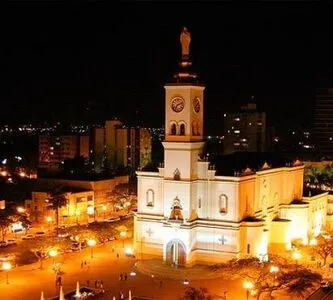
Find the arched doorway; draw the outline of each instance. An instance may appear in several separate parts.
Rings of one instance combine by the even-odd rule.
[[[186,256],[185,245],[179,240],[172,240],[167,244],[166,249],[166,262],[177,266],[184,266],[186,263]]]

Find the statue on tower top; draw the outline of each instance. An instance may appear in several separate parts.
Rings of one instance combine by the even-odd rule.
[[[186,27],[184,27],[182,32],[181,33],[180,37],[180,41],[182,49],[182,59],[186,59],[185,60],[189,58],[189,52],[190,48],[191,36],[190,32],[188,31]]]

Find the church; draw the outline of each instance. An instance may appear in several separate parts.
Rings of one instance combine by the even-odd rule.
[[[203,154],[204,142],[204,94],[205,86],[199,82],[198,75],[193,72],[189,52],[191,36],[185,27],[180,37],[182,57],[179,67],[172,80],[165,84],[165,118],[164,163],[154,172],[141,170],[137,171],[138,185],[138,205],[134,227],[134,246],[136,254],[144,253],[158,256],[168,263],[181,266],[194,264],[198,262],[216,263],[249,255],[265,260],[270,246],[290,249],[293,240],[301,240],[305,245],[313,237],[320,233],[327,221],[327,193],[307,197],[303,197],[303,181],[304,165],[298,160],[283,166],[271,167],[268,163],[264,163],[259,170],[254,171],[248,168],[231,176],[219,175],[216,169]]]

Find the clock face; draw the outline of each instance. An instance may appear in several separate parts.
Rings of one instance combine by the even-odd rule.
[[[177,113],[182,111],[185,105],[185,102],[183,98],[179,97],[175,97],[172,99],[171,106],[172,110]]]
[[[200,99],[197,97],[195,97],[193,101],[193,108],[196,113],[199,113],[200,111]]]

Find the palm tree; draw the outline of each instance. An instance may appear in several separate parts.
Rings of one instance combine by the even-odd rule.
[[[319,182],[319,180],[318,179],[321,174],[321,171],[316,167],[310,166],[306,168],[304,175],[305,182],[314,184],[318,184]]]
[[[13,222],[10,215],[7,210],[0,210],[0,228],[2,241],[4,241],[7,231],[9,227]]]
[[[50,194],[51,208],[52,209],[56,212],[56,230],[58,236],[59,226],[59,209],[67,205],[67,200],[66,195],[62,187],[60,186],[56,186],[51,192]]]

